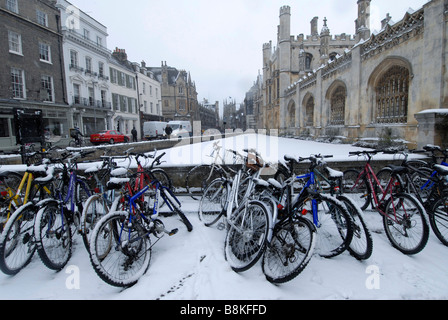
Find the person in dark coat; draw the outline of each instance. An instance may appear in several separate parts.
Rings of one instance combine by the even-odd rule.
[[[134,126],[131,132],[133,138],[133,142],[137,142],[137,131],[135,127]]]
[[[167,123],[166,129],[165,127],[165,132],[167,136],[167,139],[170,139],[170,136],[173,130]]]

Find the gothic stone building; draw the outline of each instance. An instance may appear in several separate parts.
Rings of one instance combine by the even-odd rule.
[[[317,34],[316,19],[312,21],[312,35],[305,37],[301,35],[295,37],[290,35],[291,8],[287,6],[281,7],[277,49],[273,53],[271,42],[263,45],[263,126],[268,129],[279,129],[280,133],[321,137],[332,135],[344,137],[350,141],[378,138],[386,127],[391,129],[392,135],[414,143],[424,142],[431,133],[419,131],[421,115],[432,111],[436,114],[448,106],[448,75],[446,69],[448,45],[447,38],[448,0],[431,0],[418,10],[406,12],[400,21],[392,23],[389,14],[382,22],[383,29],[375,35],[370,32],[370,0],[358,0],[358,16],[355,23],[356,33],[353,37],[345,34],[332,36],[326,20],[321,32]]]

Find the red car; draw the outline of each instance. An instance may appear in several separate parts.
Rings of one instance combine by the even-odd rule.
[[[129,142],[129,137],[115,130],[106,130],[100,132],[96,134],[92,134],[90,137],[90,141],[93,145],[97,145],[101,143],[108,143],[112,144],[117,143],[125,143]]]

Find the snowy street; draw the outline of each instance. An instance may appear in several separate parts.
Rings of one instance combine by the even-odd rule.
[[[152,249],[152,257],[149,269],[136,285],[125,290],[109,286],[96,275],[80,236],[75,237],[73,256],[62,272],[56,273],[46,268],[36,253],[31,263],[17,275],[12,277],[0,273],[0,299],[87,300],[140,300],[299,300],[337,300],[354,299],[369,300],[448,299],[448,249],[430,232],[430,238],[424,250],[415,256],[406,256],[392,247],[384,233],[381,215],[366,209],[364,216],[373,237],[373,254],[368,260],[360,262],[346,252],[334,258],[326,259],[314,255],[305,270],[293,280],[283,285],[273,285],[264,278],[260,261],[248,271],[238,274],[233,271],[225,260],[223,249],[225,233],[215,227],[207,228],[199,221],[197,212],[198,202],[188,197],[181,197],[182,207],[195,228],[190,234],[176,217],[162,218],[168,228],[180,228],[175,236],[162,238]],[[268,161],[275,161],[287,154],[304,157],[316,153],[334,154],[336,160],[341,161],[348,158],[348,152],[361,149],[345,145],[335,145],[264,136],[246,135],[222,141],[225,148],[243,149],[254,146]],[[169,149],[165,165],[184,165],[200,158],[205,160],[210,153],[212,142]]]

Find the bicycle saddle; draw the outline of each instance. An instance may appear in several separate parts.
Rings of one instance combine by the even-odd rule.
[[[388,166],[392,171],[392,173],[396,174],[400,174],[408,172],[408,168],[407,168],[403,166],[388,165],[390,166]]]
[[[434,165],[434,169],[441,175],[446,176],[444,175],[448,175],[448,168],[447,166],[439,165]]]

